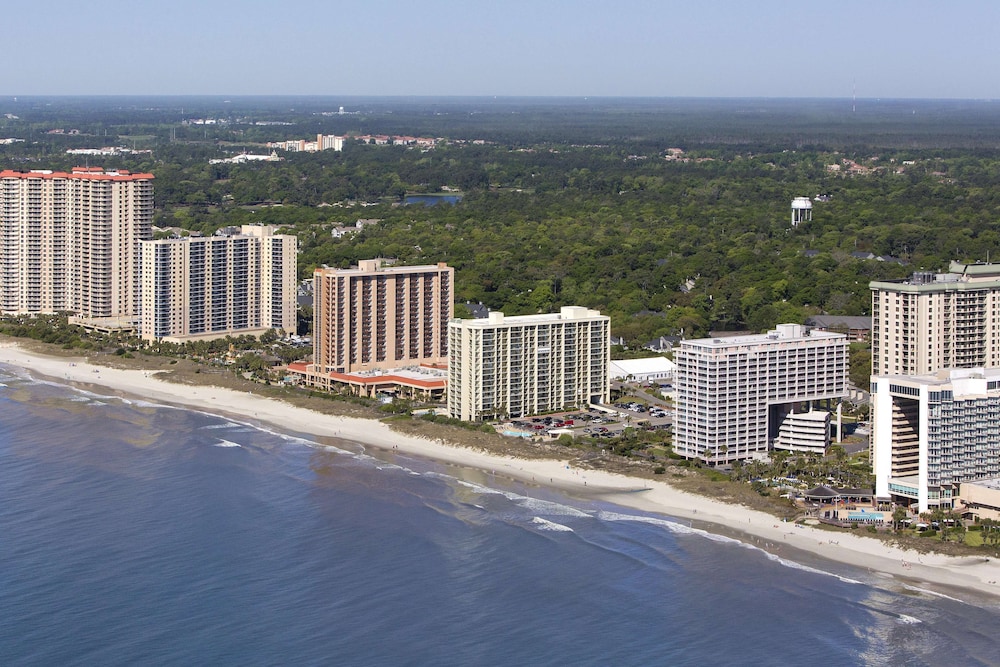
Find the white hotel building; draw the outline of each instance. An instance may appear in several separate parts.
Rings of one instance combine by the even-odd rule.
[[[219,338],[229,335],[258,335],[274,328],[293,334],[296,330],[297,260],[297,239],[293,236],[275,234],[272,226],[244,225],[237,233],[142,242],[142,308],[140,332],[143,339],[181,342],[186,340]]]
[[[921,513],[939,506],[948,509],[952,508],[961,482],[1000,477],[1000,368],[942,369],[934,374],[874,377],[872,398],[874,410],[872,454],[877,496],[910,506],[916,506]]]
[[[71,312],[82,318],[133,318],[139,310],[139,242],[152,236],[153,197],[152,174],[135,174],[125,171],[105,171],[100,168],[76,167],[70,173],[41,170],[25,172],[6,170],[0,172],[0,311],[12,314]]]
[[[804,417],[813,402],[835,401],[846,395],[848,344],[844,334],[812,330],[796,324],[783,324],[766,334],[683,341],[675,356],[677,366],[675,372],[676,410],[674,430],[674,450],[686,458],[698,458],[715,464],[747,459],[765,453],[777,443],[788,449],[814,450],[819,448],[816,439],[817,416]]]
[[[486,319],[452,319],[448,329],[448,410],[451,417],[467,421],[512,417],[583,407],[593,403],[607,403],[610,396],[610,318],[596,311],[576,306],[566,306],[559,313],[505,317],[502,312],[491,312]]]

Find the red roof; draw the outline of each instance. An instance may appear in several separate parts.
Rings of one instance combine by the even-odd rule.
[[[330,372],[328,374],[330,378],[344,382],[363,385],[396,384],[406,386],[412,386],[429,389],[438,388],[444,388],[447,384],[447,378],[441,377],[427,380],[397,375],[389,374],[374,376],[362,376],[353,374]]]
[[[356,374],[331,372],[326,374],[317,373],[338,381],[362,385],[395,384],[406,386],[410,386],[428,389],[443,388],[447,385],[447,377],[437,377],[429,379],[423,379],[392,374],[387,374],[371,376],[367,376]],[[287,365],[288,371],[307,375],[308,364],[304,362],[292,362]]]
[[[155,176],[150,173],[141,173],[135,174],[122,170],[106,174],[101,167],[74,167],[72,173],[62,172],[44,172],[40,171],[28,172],[9,170],[0,171],[0,178],[43,179],[68,179],[91,180],[128,181],[151,180]]]

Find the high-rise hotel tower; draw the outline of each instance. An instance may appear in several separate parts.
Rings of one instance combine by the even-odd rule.
[[[968,264],[952,262],[947,273],[915,272],[909,279],[898,281],[875,281],[869,284],[872,294],[872,375],[911,375],[933,373],[943,368],[1000,367],[1000,264]]]
[[[796,415],[803,404],[834,401],[846,395],[848,343],[844,334],[810,330],[798,324],[782,324],[765,334],[685,340],[675,355],[676,412],[674,430],[674,451],[685,458],[699,458],[715,464],[748,459],[765,453],[779,443],[786,449],[801,449],[788,443],[805,439],[816,426]]]
[[[423,364],[444,364],[448,357],[448,323],[454,312],[454,269],[444,264],[416,266],[384,266],[382,259],[361,260],[356,268],[346,269],[320,268],[314,274],[314,373],[345,373]]]
[[[224,228],[211,237],[190,237],[142,242],[142,293],[141,336],[147,340],[165,339],[172,341],[219,338],[228,335],[258,335],[273,328],[293,334],[296,330],[297,242],[295,236],[275,234],[275,227],[263,225],[245,225],[240,228]]]
[[[150,238],[153,209],[153,174],[122,171],[105,171],[99,168],[74,168],[70,173],[39,170],[25,172],[6,170],[0,172],[0,311],[11,314],[51,313],[65,311],[88,318],[135,317],[139,308],[139,242]]]
[[[608,403],[610,396],[609,372],[611,341],[610,317],[580,306],[565,306],[557,313],[505,317],[502,312],[494,311],[485,319],[453,319],[449,327],[449,363],[448,416],[465,421],[513,417],[586,407],[593,403]]]

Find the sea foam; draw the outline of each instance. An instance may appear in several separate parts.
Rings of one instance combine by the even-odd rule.
[[[541,530],[557,532],[575,532],[572,528],[561,524],[550,521],[540,517],[533,517],[531,523],[537,526]]]

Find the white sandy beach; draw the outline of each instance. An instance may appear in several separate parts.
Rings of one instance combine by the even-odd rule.
[[[157,402],[241,416],[274,425],[284,430],[321,436],[333,436],[384,449],[415,455],[461,467],[493,472],[526,482],[595,497],[624,506],[705,524],[715,524],[751,536],[750,542],[782,557],[797,549],[870,570],[918,589],[939,590],[943,587],[974,590],[1000,596],[1000,560],[927,554],[890,547],[878,540],[847,533],[838,533],[782,522],[767,514],[682,492],[663,482],[653,482],[607,472],[573,468],[565,461],[516,459],[402,434],[375,420],[325,415],[257,395],[208,386],[185,386],[156,379],[155,373],[95,366],[82,359],[49,357],[25,351],[13,343],[4,343],[0,350],[0,362],[26,369],[33,374],[70,383],[92,384]],[[947,595],[962,597],[950,589]]]

